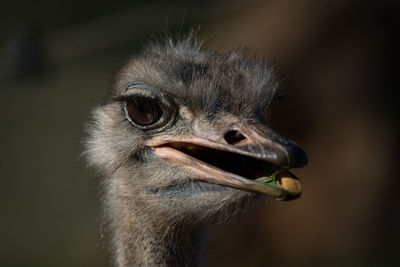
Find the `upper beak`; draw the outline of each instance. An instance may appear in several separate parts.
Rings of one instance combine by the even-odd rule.
[[[287,200],[294,199],[300,196],[302,189],[301,183],[290,171],[285,171],[279,174],[276,185],[264,184],[256,181],[270,175],[267,170],[277,170],[283,168],[294,168],[306,166],[308,160],[305,152],[295,143],[283,137],[264,124],[237,123],[216,133],[184,135],[163,135],[155,137],[149,140],[148,145],[153,148],[156,155],[161,158],[170,161],[183,167],[197,179],[204,181],[262,193],[281,200]]]

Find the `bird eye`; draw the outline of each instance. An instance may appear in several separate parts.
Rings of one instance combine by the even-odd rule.
[[[125,102],[125,109],[127,114],[132,122],[140,126],[149,126],[154,124],[158,122],[162,116],[163,112],[160,106],[156,100],[150,98],[144,97],[140,97],[136,98],[130,99]]]

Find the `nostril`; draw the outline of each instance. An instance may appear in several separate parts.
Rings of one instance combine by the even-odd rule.
[[[228,144],[234,145],[240,142],[241,141],[246,139],[246,137],[242,135],[239,131],[233,130],[229,131],[224,135],[224,137]]]

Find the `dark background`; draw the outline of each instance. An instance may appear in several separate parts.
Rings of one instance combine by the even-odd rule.
[[[205,40],[205,47],[222,51],[245,45],[255,54],[265,56],[273,63],[287,97],[274,107],[271,124],[280,132],[299,143],[309,154],[310,164],[305,168],[294,171],[304,183],[304,196],[293,202],[273,202],[267,207],[263,207],[232,223],[214,227],[209,245],[209,266],[398,266],[400,213],[398,197],[400,178],[398,126],[400,82],[398,77],[400,12],[398,1],[315,0],[225,1],[104,1],[88,2],[72,0],[64,2],[44,1],[11,1],[2,3],[0,14],[0,140],[1,144],[0,163],[1,168],[0,191],[0,266],[107,266],[106,249],[99,233],[96,180],[81,158],[83,129],[92,108],[104,98],[113,73],[128,55],[137,51],[150,38],[167,32],[183,36],[192,28],[196,28]]]

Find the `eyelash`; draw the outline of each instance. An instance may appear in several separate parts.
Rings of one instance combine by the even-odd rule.
[[[136,94],[122,95],[117,97],[113,97],[112,100],[118,102],[125,102],[130,100],[134,98],[148,98],[156,101],[157,102],[161,104],[159,100],[148,95],[138,93]]]

